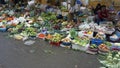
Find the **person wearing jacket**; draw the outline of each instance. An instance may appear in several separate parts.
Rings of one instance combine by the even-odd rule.
[[[98,11],[98,16],[100,19],[101,20],[107,20],[109,15],[108,12],[110,12],[106,9],[106,5],[105,7],[104,5],[102,6],[100,11]]]
[[[109,18],[109,11],[107,10],[105,5],[101,6],[101,8],[97,13],[96,18],[96,22],[99,26],[100,22],[107,21]]]
[[[106,34],[106,40],[114,43],[116,42],[120,42],[120,21],[118,21],[115,27],[115,31],[111,34]]]

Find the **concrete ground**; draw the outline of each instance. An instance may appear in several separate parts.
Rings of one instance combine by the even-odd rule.
[[[99,68],[100,66],[100,64],[98,60],[97,61],[97,57],[96,55],[92,55],[88,54],[78,51],[76,51],[60,47],[51,46],[46,42],[43,40],[39,40],[41,39],[36,40],[35,44],[34,44],[30,46],[26,45],[25,46],[23,41],[19,41],[12,38],[10,38],[8,37],[8,33],[0,33],[0,68]]]

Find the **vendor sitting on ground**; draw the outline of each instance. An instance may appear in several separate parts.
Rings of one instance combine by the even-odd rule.
[[[106,34],[106,40],[111,42],[116,43],[114,42],[120,43],[120,21],[118,21],[117,25],[116,23],[115,31],[111,34]]]
[[[101,10],[98,11],[97,18],[97,23],[99,26],[100,22],[105,21],[109,19],[108,16],[109,18],[109,11],[107,10],[105,5],[102,5]]]

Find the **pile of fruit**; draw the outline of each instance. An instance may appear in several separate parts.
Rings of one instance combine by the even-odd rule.
[[[102,44],[98,46],[99,50],[103,52],[109,52],[109,48],[104,44]]]
[[[60,42],[62,38],[62,37],[63,36],[58,33],[54,33],[56,34],[52,35],[52,39],[51,37],[50,41],[55,42]]]
[[[60,41],[64,42],[68,43],[71,42],[71,39],[69,38],[65,38]]]

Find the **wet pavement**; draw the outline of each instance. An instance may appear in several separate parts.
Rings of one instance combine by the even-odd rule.
[[[25,45],[23,41],[19,41],[12,38],[10,38],[8,37],[8,33],[0,33],[0,68],[99,68],[100,66],[98,59],[97,61],[97,57],[96,55],[92,55],[88,54],[78,51],[76,51],[60,47],[57,47],[49,45],[48,42],[39,39],[35,41],[36,42],[32,45]]]

